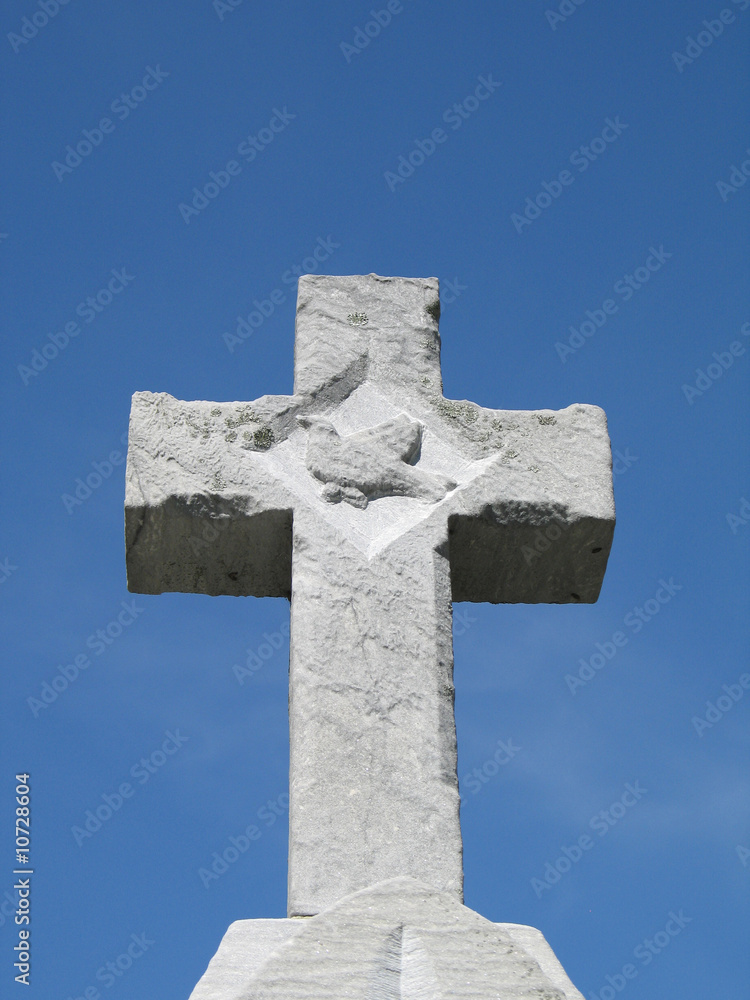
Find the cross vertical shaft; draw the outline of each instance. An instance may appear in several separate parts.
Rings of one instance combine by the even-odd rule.
[[[290,809],[289,914],[313,914],[349,892],[397,875],[409,874],[462,898],[462,864],[453,703],[450,575],[444,545],[416,545],[408,535],[371,558],[304,515],[295,519],[290,654]]]

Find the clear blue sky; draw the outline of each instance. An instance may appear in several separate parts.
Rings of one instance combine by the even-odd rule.
[[[457,708],[467,904],[489,918],[540,927],[584,996],[607,999],[622,979],[625,1000],[746,1000],[750,833],[748,822],[747,564],[750,502],[744,411],[750,368],[750,313],[746,284],[750,157],[747,127],[749,2],[561,3],[562,17],[542,0],[471,4],[406,0],[372,22],[387,3],[127,2],[12,0],[3,11],[4,260],[2,605],[6,622],[0,810],[0,995],[45,999],[186,999],[232,920],[285,914],[288,606],[284,601],[169,595],[133,598],[126,590],[123,538],[124,450],[131,393],[148,389],[187,399],[243,400],[292,390],[295,270],[440,277],[444,296],[441,323],[445,395],[497,407],[530,409],[590,401],[605,408],[616,455],[617,530],[601,598],[595,606],[458,606],[455,627]],[[27,771],[32,785],[32,986],[14,984],[12,919],[14,774]],[[222,876],[205,886],[198,873],[252,822],[263,834]],[[127,781],[133,791],[91,837],[75,835],[86,819]],[[275,307],[240,344],[225,341],[258,299]],[[492,762],[500,740],[520,749],[500,767]],[[73,679],[59,693],[49,688],[63,667]],[[239,684],[233,665],[262,665]]]

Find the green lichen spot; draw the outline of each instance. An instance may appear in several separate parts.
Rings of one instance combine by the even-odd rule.
[[[547,415],[537,414],[537,419],[540,425],[551,425],[556,423],[556,417],[553,415]]]
[[[211,415],[214,416],[220,416],[221,414],[221,409],[217,407],[215,407],[211,409]]]
[[[190,412],[184,416],[184,423],[189,428],[192,438],[197,438],[201,429],[196,422],[195,417]]]
[[[226,488],[226,483],[220,473],[215,472],[211,484],[211,488],[217,491],[220,491]]]
[[[468,402],[464,403],[455,402],[443,399],[436,399],[434,404],[439,413],[448,419],[457,422],[461,421],[468,424],[474,423],[478,418],[478,414],[474,406]]]
[[[355,312],[347,315],[347,319],[351,326],[362,326],[368,323],[368,315],[362,312]]]
[[[229,429],[233,429],[249,423],[260,423],[259,419],[250,406],[246,405],[239,408],[235,416],[230,416],[225,418],[225,423]]]
[[[229,430],[225,435],[225,440],[230,443],[234,442],[237,437],[237,431],[233,430]]]
[[[265,426],[254,432],[253,439],[255,446],[262,450],[266,450],[271,447],[274,441],[274,434],[272,428]]]

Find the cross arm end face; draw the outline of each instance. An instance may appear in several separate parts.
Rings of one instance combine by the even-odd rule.
[[[252,404],[196,402],[183,402],[163,393],[135,393],[132,403],[126,476],[125,521],[127,581],[130,592],[153,594],[175,591],[213,595],[290,597],[291,589],[292,502],[259,457],[267,449],[276,410],[283,411],[282,398],[265,397]]]
[[[505,457],[490,466],[486,475],[464,494],[449,518],[449,543],[453,600],[498,603],[592,603],[598,600],[611,547],[615,523],[611,450],[604,411],[595,406],[576,404],[544,417],[518,446],[520,454],[510,461]]]

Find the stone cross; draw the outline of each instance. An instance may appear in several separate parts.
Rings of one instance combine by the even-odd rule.
[[[294,392],[244,403],[182,402],[164,393],[138,393],[133,397],[127,471],[126,526],[128,585],[131,591],[154,594],[168,591],[291,598],[289,916],[314,915],[351,893],[398,876],[409,876],[461,901],[463,878],[453,702],[452,601],[586,603],[598,599],[614,528],[610,448],[604,412],[578,403],[561,410],[503,411],[445,399],[441,390],[438,280],[367,276],[303,276],[298,283]]]

